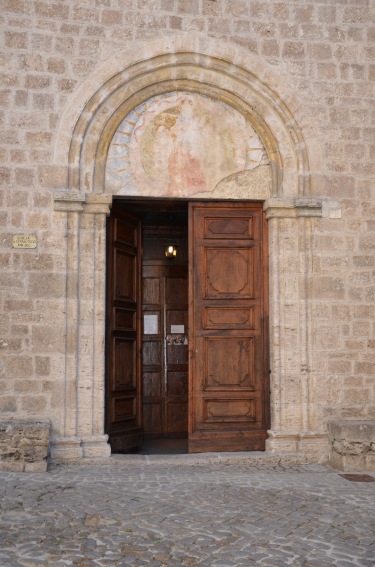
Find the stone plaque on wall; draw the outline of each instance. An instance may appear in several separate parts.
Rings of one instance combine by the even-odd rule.
[[[15,235],[14,237],[13,235],[12,246],[14,248],[32,249],[36,248],[37,242],[37,237],[32,235]]]

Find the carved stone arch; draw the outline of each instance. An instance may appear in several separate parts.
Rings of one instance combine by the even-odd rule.
[[[311,432],[309,413],[309,386],[310,334],[309,279],[311,267],[311,235],[313,219],[322,215],[322,199],[311,196],[311,173],[320,169],[320,147],[311,119],[304,114],[304,106],[278,71],[246,50],[211,39],[182,35],[149,42],[133,49],[116,53],[87,79],[70,99],[60,121],[55,144],[55,165],[66,168],[69,187],[55,191],[55,210],[66,215],[67,237],[67,321],[67,344],[76,345],[66,352],[64,416],[56,428],[59,432],[54,441],[53,456],[57,459],[108,456],[109,450],[103,430],[104,398],[104,356],[105,220],[113,197],[105,186],[105,168],[109,145],[122,119],[138,105],[156,95],[177,91],[201,93],[226,103],[247,118],[259,136],[267,153],[271,171],[271,187],[259,195],[250,186],[246,199],[262,199],[269,223],[270,278],[271,416],[271,428],[267,449],[272,450],[315,450],[326,439],[322,432]]]
[[[154,94],[186,88],[196,92],[204,92],[227,101],[233,107],[246,114],[265,145],[272,169],[272,195],[295,197],[310,194],[310,164],[305,138],[307,133],[312,150],[313,170],[318,166],[320,152],[312,124],[308,123],[303,113],[303,105],[297,99],[284,78],[258,57],[240,48],[210,39],[204,39],[195,35],[171,37],[166,40],[156,40],[135,49],[118,53],[97,69],[95,73],[80,86],[61,119],[55,146],[55,162],[68,168],[69,188],[76,191],[100,193],[104,192],[103,171],[106,147],[116,126],[130,108],[146,98]]]

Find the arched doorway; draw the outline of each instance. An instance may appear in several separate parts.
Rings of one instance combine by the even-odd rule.
[[[56,163],[67,167],[69,174],[68,190],[55,191],[55,210],[66,215],[67,239],[67,311],[73,315],[67,321],[67,343],[75,346],[66,351],[65,411],[56,429],[60,432],[54,439],[54,454],[82,456],[108,455],[107,437],[104,433],[104,347],[105,324],[104,301],[105,279],[105,224],[113,199],[123,197],[185,198],[206,200],[261,201],[268,223],[270,270],[270,305],[271,423],[266,448],[294,450],[324,444],[324,434],[311,430],[309,411],[309,380],[303,369],[309,368],[310,347],[308,285],[311,253],[306,236],[311,232],[311,218],[322,215],[322,199],[310,196],[310,167],[305,140],[299,122],[305,123],[300,106],[280,77],[251,54],[213,40],[202,42],[200,37],[172,37],[167,47],[164,41],[151,42],[146,47],[116,55],[110,63],[102,66],[78,92],[61,120],[55,153]],[[146,188],[137,178],[135,193],[130,183],[119,185],[107,176],[113,141],[122,123],[136,110],[142,116],[146,105],[181,92],[221,104],[241,115],[244,123],[251,125],[262,144],[267,161],[252,169],[245,167],[238,172],[230,172],[207,192],[198,175],[195,191],[181,194],[178,187],[168,186],[168,192]],[[313,130],[304,125],[304,135],[315,141]],[[158,156],[155,144],[147,159]],[[150,139],[151,129],[143,132],[145,142]],[[316,144],[313,156],[316,163],[319,152]],[[173,113],[168,110],[164,115],[168,121]],[[133,164],[137,162],[137,151],[133,151]],[[287,323],[291,315],[295,318],[292,326]],[[159,123],[158,134],[166,124]],[[275,90],[277,84],[282,96]]]

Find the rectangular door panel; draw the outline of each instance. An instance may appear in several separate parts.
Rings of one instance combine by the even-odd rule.
[[[230,391],[241,389],[254,390],[254,341],[253,337],[233,337],[229,338],[221,337],[205,337],[202,350],[203,357],[204,379],[203,390],[222,389]]]
[[[252,249],[229,247],[209,247],[204,246],[204,272],[200,273],[205,280],[205,292],[204,299],[238,299],[253,298],[254,294],[254,276],[253,272],[254,268]]]
[[[152,397],[159,397],[162,395],[161,390],[162,389],[161,372],[143,371],[143,398]]]
[[[132,252],[116,249],[114,261],[115,263],[115,270],[117,274],[122,274],[115,280],[115,291],[114,300],[127,301],[136,302],[136,279],[137,275],[136,270],[136,258]]]
[[[161,301],[160,278],[153,277],[147,277],[149,278],[143,277],[143,305],[152,304],[160,305]]]
[[[226,306],[218,307],[203,307],[202,312],[203,318],[202,325],[203,329],[219,329],[217,330],[244,329],[250,330],[254,329],[255,320],[255,306],[246,304],[236,307],[230,307]]]
[[[114,421],[118,424],[127,421],[127,422],[131,421],[135,423],[136,415],[135,396],[121,396],[113,399],[114,411]]]
[[[217,216],[215,217],[207,215],[204,220],[204,238],[214,239],[216,238],[221,240],[226,239],[232,239],[251,240],[253,237],[253,225],[252,218],[247,218],[244,216],[235,217],[235,216],[228,217],[225,213],[221,216]]]
[[[162,355],[161,350],[161,340],[147,340],[149,341],[144,340],[142,347],[142,361],[144,367],[149,366],[161,366],[161,360]]]
[[[182,396],[187,398],[188,392],[188,373],[180,371],[169,371],[167,377],[167,396]]]
[[[119,217],[114,219],[114,239],[115,243],[126,244],[132,246],[137,247],[138,243],[138,226],[134,222],[134,215],[132,219],[129,215],[128,219],[123,216],[123,218]],[[114,207],[112,209],[114,212]]]
[[[126,309],[115,307],[114,310],[114,319],[115,323],[114,324],[116,329],[123,331],[131,331],[136,332],[136,314],[134,309]]]
[[[204,399],[203,414],[203,421],[207,423],[211,422],[231,424],[243,422],[245,426],[249,426],[249,422],[256,422],[256,405],[254,399],[219,399],[211,398],[209,399]]]
[[[131,388],[136,388],[136,341],[133,339],[118,337],[113,337],[114,347],[114,373],[113,390],[116,391]]]

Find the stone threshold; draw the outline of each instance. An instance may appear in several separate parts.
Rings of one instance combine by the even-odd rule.
[[[137,455],[139,454],[114,454],[107,458],[91,458],[64,460],[53,460],[50,466],[71,465],[92,465],[125,466],[181,465],[185,466],[208,465],[224,464],[229,465],[235,464],[253,466],[272,465],[279,466],[325,464],[326,459],[321,459],[316,455],[312,454],[277,452],[213,452],[209,453],[173,454]]]

